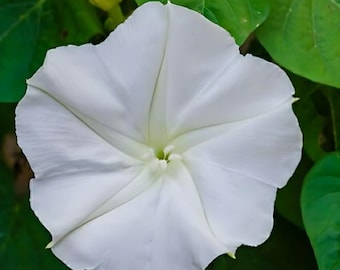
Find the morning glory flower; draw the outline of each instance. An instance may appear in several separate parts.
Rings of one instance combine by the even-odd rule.
[[[150,2],[140,7],[101,44],[59,47],[48,52],[44,64],[28,82],[27,93],[17,106],[17,130],[18,140],[31,165],[35,175],[30,184],[31,207],[52,236],[52,242],[48,245],[57,257],[73,269],[93,269],[191,270],[204,269],[216,256],[226,253],[233,255],[240,244],[255,246],[267,240],[273,225],[273,210],[276,191],[285,185],[300,159],[301,147],[301,133],[291,105],[294,90],[285,73],[275,65],[250,55],[242,56],[232,37],[224,30],[193,11],[170,3],[163,5],[157,2]]]

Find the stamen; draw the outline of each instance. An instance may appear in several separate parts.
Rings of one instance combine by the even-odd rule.
[[[160,169],[165,170],[167,169],[168,165],[169,162],[173,160],[181,160],[183,159],[181,155],[176,153],[171,153],[171,151],[176,147],[173,145],[167,145],[163,150],[163,155],[156,155],[154,149],[150,148],[149,147],[148,151],[141,156],[142,159],[149,163],[150,162],[151,168],[154,172]]]
[[[175,147],[174,145],[173,145],[169,145],[165,147],[163,151],[165,159],[167,156]]]

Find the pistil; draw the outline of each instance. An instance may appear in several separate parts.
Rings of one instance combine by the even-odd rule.
[[[150,162],[153,169],[156,170],[159,168],[165,171],[167,167],[170,162],[174,160],[182,160],[182,156],[180,154],[176,153],[172,153],[172,152],[175,148],[175,146],[173,145],[169,145],[163,148],[163,150],[158,152],[158,153],[162,153],[157,155],[156,156],[156,151],[152,148],[151,148],[145,153],[140,157],[147,162]]]

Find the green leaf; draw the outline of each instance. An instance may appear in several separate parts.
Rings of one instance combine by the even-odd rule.
[[[340,95],[339,91],[335,91],[335,89],[330,88],[328,89],[327,90],[327,95],[330,106],[331,115],[332,119],[332,128],[334,141],[335,149],[340,152]]]
[[[340,0],[271,0],[271,12],[268,18],[257,31],[257,37],[273,58],[280,64],[295,73],[314,81],[333,86],[340,87],[340,75],[339,77],[340,63],[339,59],[340,51]]]
[[[33,74],[42,63],[47,50],[54,47],[63,45],[72,44],[79,45],[91,41],[95,42],[103,38],[102,26],[98,18],[94,7],[89,4],[87,0],[70,1],[66,0],[60,0],[56,1],[52,0],[47,0],[40,18],[41,22],[39,26],[39,33],[32,61],[29,67],[30,74]]]
[[[302,192],[301,202],[303,218],[306,230],[311,242],[318,262],[319,270],[331,270],[340,269],[340,217],[339,213],[340,199],[340,153],[336,152],[328,155],[316,164],[306,177]]]
[[[44,248],[50,240],[49,234],[42,226],[29,208],[29,207],[25,200],[24,202],[17,202],[14,204],[10,205],[6,208],[2,205],[0,209],[0,217],[7,221],[6,224],[0,224],[0,231],[5,233],[0,244],[0,261],[1,269],[32,270],[42,269],[57,270],[64,270],[69,269],[54,256],[51,251]]]
[[[0,150],[0,159],[2,154],[2,152],[1,154],[2,148],[3,136],[8,133],[14,133],[14,126],[15,110],[16,104],[14,103],[2,103],[0,102]]]
[[[49,270],[64,270],[68,269],[52,254],[50,250],[45,249],[46,244],[50,241],[50,237],[48,233],[42,226],[29,207],[27,198],[24,198],[20,201],[14,198],[14,192],[13,187],[15,179],[13,174],[0,159],[0,179],[1,181],[0,188],[0,263],[1,269],[30,270],[48,269]]]
[[[70,1],[64,0],[55,1],[51,0],[0,0],[0,16],[1,20],[0,29],[0,79],[1,83],[0,98],[0,102],[16,102],[23,96],[26,87],[25,81],[36,69],[41,63],[47,50],[50,48],[67,44],[81,44],[89,41],[89,39],[101,33],[102,27],[96,14],[95,8],[90,5],[87,0]]]
[[[1,20],[0,29],[0,78],[1,84],[0,97],[0,101],[5,102],[14,102],[20,99],[24,92],[25,88],[25,80],[28,74],[28,67],[33,55],[33,49],[35,46],[35,39],[38,34],[39,19],[44,1],[41,0],[33,2],[28,0],[16,1],[2,0],[0,3],[0,16]]]
[[[327,153],[323,151],[321,145],[321,141],[324,124],[324,119],[318,114],[316,109],[312,101],[311,97],[303,98],[294,104],[294,110],[299,120],[299,123],[303,133],[303,143],[304,149],[310,158],[314,161],[316,161],[320,159]]]
[[[116,28],[119,24],[125,21],[125,18],[120,6],[120,0],[89,0],[90,3],[98,8],[107,12],[108,17],[105,22],[105,29],[109,31],[110,32]]]
[[[268,0],[213,0],[209,1],[203,0],[173,0],[172,3],[186,7],[197,11],[213,22],[228,30],[235,39],[237,44],[241,45],[246,40],[250,33],[254,31],[267,17],[269,13],[269,7]],[[135,0],[140,5],[151,0]],[[164,3],[168,2],[165,0],[159,0],[160,2]]]
[[[300,99],[293,103],[293,109],[299,121],[299,124],[303,134],[303,144],[304,150],[310,159],[315,162],[326,155],[326,150],[334,152],[333,148],[329,150],[329,148],[325,147],[328,139],[331,145],[333,141],[332,134],[326,134],[326,129],[329,125],[329,117],[328,102],[324,94],[325,91],[328,86],[322,85],[303,78],[292,73],[288,72],[289,77],[293,83],[295,90],[295,95]]]

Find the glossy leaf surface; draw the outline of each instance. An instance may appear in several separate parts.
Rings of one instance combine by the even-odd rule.
[[[340,63],[339,59],[340,51],[340,2],[336,0],[271,0],[271,11],[268,18],[257,31],[257,37],[273,58],[280,64],[295,73],[314,81],[333,86],[340,87],[340,75],[339,77]]]
[[[337,152],[328,155],[316,164],[306,177],[306,181],[303,188],[301,201],[303,218],[306,229],[316,255],[320,270],[340,269],[340,244],[339,240],[340,236],[340,217],[339,213],[340,197],[340,154]]]

